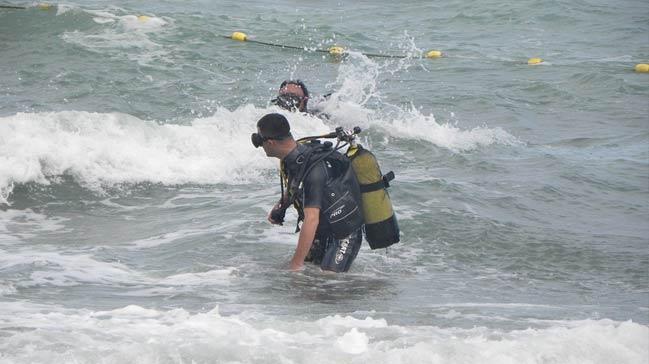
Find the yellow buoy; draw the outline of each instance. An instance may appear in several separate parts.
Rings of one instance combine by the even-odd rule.
[[[649,64],[636,64],[634,70],[636,71],[634,72],[643,73],[649,73]]]
[[[543,59],[539,58],[530,58],[527,62],[528,65],[537,65],[543,63]]]
[[[52,5],[46,3],[42,3],[37,5],[37,8],[43,10],[47,10],[51,9]]]
[[[136,18],[141,22],[146,22],[150,20],[150,17],[145,15],[141,15]]]
[[[236,32],[232,33],[231,37],[233,40],[242,41],[242,42],[247,40],[247,36],[245,33],[241,32]]]
[[[329,54],[337,56],[343,55],[345,53],[345,49],[343,47],[337,46],[333,46],[328,49]]]
[[[437,50],[432,50],[428,52],[427,52],[425,56],[425,58],[438,58],[442,57],[442,52]]]

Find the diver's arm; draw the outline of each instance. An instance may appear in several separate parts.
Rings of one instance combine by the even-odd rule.
[[[296,271],[302,269],[305,258],[308,254],[312,245],[319,222],[319,216],[320,208],[306,207],[304,210],[304,220],[300,232],[297,246],[294,254],[289,266],[290,270]]]

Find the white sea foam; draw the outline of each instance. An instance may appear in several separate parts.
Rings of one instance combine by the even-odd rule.
[[[72,286],[86,283],[99,284],[113,284],[126,283],[130,284],[151,282],[150,278],[130,269],[120,262],[102,262],[87,254],[64,254],[56,252],[36,251],[23,249],[18,251],[6,251],[0,250],[0,270],[12,269],[16,270],[21,268],[29,273],[29,279],[16,282],[16,287],[30,287],[43,285],[64,286]]]
[[[348,127],[358,126],[379,128],[388,135],[394,137],[427,141],[437,146],[457,152],[473,150],[480,147],[495,144],[513,145],[521,143],[518,139],[501,128],[490,128],[486,126],[464,129],[459,126],[447,123],[441,124],[436,121],[434,115],[426,115],[413,106],[405,108],[385,103],[378,85],[379,75],[387,73],[392,73],[409,66],[402,62],[391,62],[379,63],[359,53],[352,52],[339,68],[336,81],[329,86],[337,90],[326,100],[322,100],[315,106],[331,117],[332,121]],[[383,110],[376,110],[367,105],[374,104]]]
[[[209,230],[197,230],[184,229],[176,231],[162,234],[146,238],[128,242],[128,246],[127,249],[132,250],[136,250],[152,248],[162,245],[174,243],[180,239],[185,239],[190,237],[204,235],[213,232]]]
[[[157,31],[169,23],[161,18],[153,16],[142,15],[138,16],[134,15],[127,15],[119,17],[120,24],[125,30],[132,31],[137,31],[146,32]]]
[[[196,286],[217,284],[224,285],[230,284],[236,269],[232,267],[213,269],[202,272],[179,273],[164,277],[155,276],[144,274],[118,261],[103,261],[90,254],[69,252],[63,253],[42,250],[36,251],[27,248],[7,250],[0,249],[0,270],[10,270],[22,273],[29,278],[18,278],[6,283],[7,289],[44,286],[55,286],[59,287],[74,286],[89,284],[114,285],[146,285],[155,287],[168,285],[179,286]]]
[[[226,269],[217,269],[204,272],[194,273],[184,273],[170,276],[163,279],[159,282],[160,284],[184,286],[187,285],[195,286],[217,284],[230,284],[230,277],[236,272],[236,268],[228,268]]]
[[[69,219],[61,217],[53,217],[32,211],[31,209],[19,210],[8,209],[6,210],[0,210],[0,242],[5,242],[11,240],[17,240],[33,236],[38,233],[42,234],[49,232],[64,230],[64,222]]]
[[[212,117],[194,120],[190,125],[161,125],[123,114],[105,114],[81,112],[66,112],[29,114],[21,113],[0,119],[0,196],[5,196],[0,203],[7,202],[6,197],[15,183],[33,182],[48,185],[53,177],[64,175],[72,176],[77,182],[91,189],[100,190],[104,187],[124,183],[152,182],[172,185],[181,184],[249,183],[260,179],[264,170],[277,168],[276,162],[266,157],[262,150],[253,148],[250,143],[250,133],[256,130],[256,121],[269,110],[248,105],[234,111],[221,108]],[[330,129],[318,119],[303,115],[290,117],[295,135],[308,135],[322,133]]]
[[[456,152],[473,150],[479,147],[495,144],[514,145],[521,143],[518,139],[501,128],[489,128],[485,126],[470,129],[466,130],[454,125],[446,123],[442,124],[437,123],[433,115],[425,115],[414,108],[403,114],[400,118],[391,120],[388,124],[393,135],[397,137],[427,141],[438,146],[446,148]]]
[[[0,281],[0,296],[15,294],[17,291],[14,285],[11,283],[4,282]]]
[[[169,52],[166,48],[152,40],[149,35],[153,33],[161,33],[173,25],[173,19],[165,19],[151,15],[142,15],[124,14],[124,9],[114,8],[103,10],[82,9],[72,6],[59,6],[57,16],[71,11],[92,16],[92,20],[96,23],[96,27],[84,31],[77,30],[65,32],[60,36],[64,41],[94,52],[107,55],[126,57],[143,65],[150,64],[155,60],[171,61],[166,57]]]
[[[392,325],[381,319],[332,316],[317,320],[296,320],[250,313],[228,316],[220,315],[218,308],[204,313],[193,313],[180,309],[164,311],[132,305],[108,311],[77,310],[9,302],[3,302],[0,348],[5,363],[48,363],[55,362],[100,363],[128,362],[151,363],[223,362],[236,363],[419,363],[588,363],[592,364],[627,363],[646,363],[649,358],[649,327],[635,323],[600,320],[573,321],[568,325],[555,325],[548,328],[504,331],[478,327],[469,329]]]
[[[124,32],[111,29],[88,34],[77,30],[66,32],[60,36],[65,42],[70,43],[93,52],[108,56],[125,57],[141,65],[151,65],[154,61],[159,60],[168,63],[167,57],[168,51],[158,44],[150,39],[145,32]],[[109,18],[98,18],[94,22],[109,24],[116,22]]]
[[[336,340],[336,346],[343,352],[351,354],[359,354],[367,351],[369,340],[366,334],[362,332],[359,332],[355,327],[350,330]]]

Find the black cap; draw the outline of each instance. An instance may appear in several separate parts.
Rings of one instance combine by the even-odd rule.
[[[287,119],[281,114],[275,113],[265,114],[257,123],[257,126],[262,136],[270,138],[282,139],[291,136],[290,130],[290,126]]]

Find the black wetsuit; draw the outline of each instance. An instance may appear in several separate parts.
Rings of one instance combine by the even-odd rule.
[[[323,215],[325,186],[342,173],[336,167],[324,159],[316,164],[310,171],[304,180],[302,192],[295,198],[300,215],[305,207],[320,209],[319,223],[313,244],[306,260],[320,265],[321,269],[339,272],[345,272],[349,269],[359,250],[362,242],[362,228],[359,228],[348,236],[340,239],[335,238]],[[299,173],[301,165],[306,162],[304,156],[310,147],[299,145],[283,159],[285,171],[290,181]]]

